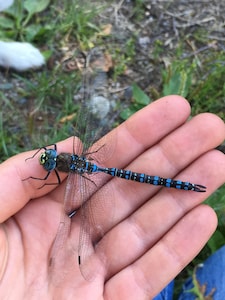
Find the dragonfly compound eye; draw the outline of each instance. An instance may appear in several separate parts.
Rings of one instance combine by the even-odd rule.
[[[53,157],[46,152],[45,152],[41,154],[39,160],[40,164],[44,167],[45,170],[50,172],[51,171],[55,169],[56,167],[56,157]]]

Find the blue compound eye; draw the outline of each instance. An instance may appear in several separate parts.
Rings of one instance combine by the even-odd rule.
[[[56,158],[51,152],[45,151],[45,152],[41,154],[39,160],[40,164],[44,167],[45,170],[50,172],[51,171],[55,169],[56,167]]]
[[[43,167],[44,165],[44,167],[47,171],[51,171],[55,169],[56,165],[56,163],[55,159],[49,159],[44,163]]]

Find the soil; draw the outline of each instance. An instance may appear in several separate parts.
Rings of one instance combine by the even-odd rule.
[[[225,11],[225,2],[217,0],[211,1],[193,1],[179,0],[175,1],[147,0],[123,0],[119,1],[105,1],[105,8],[98,17],[97,24],[110,24],[112,39],[106,39],[108,43],[107,48],[118,47],[126,52],[127,44],[131,39],[135,41],[133,51],[132,61],[128,61],[123,75],[118,77],[115,86],[121,88],[136,82],[152,99],[156,99],[160,95],[160,91],[162,84],[162,71],[172,62],[176,52],[182,48],[181,60],[189,57],[201,55],[206,56],[213,51],[221,51],[225,49],[224,21]],[[21,95],[21,90],[26,88],[25,82],[19,77],[15,77],[13,72],[0,69],[0,86],[1,100],[3,109],[2,120],[3,125],[8,127],[11,134],[16,134],[21,126],[19,125],[30,112],[28,100]],[[25,73],[21,75],[32,82],[32,74]],[[12,117],[6,110],[13,108],[15,113]],[[26,145],[26,138],[22,144]],[[103,2],[95,1],[98,4]]]

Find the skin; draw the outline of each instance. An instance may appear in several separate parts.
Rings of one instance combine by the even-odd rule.
[[[198,115],[188,121],[190,110],[188,102],[179,96],[167,96],[153,103],[137,113],[111,133],[107,136],[107,140],[114,146],[114,151],[105,164],[110,167],[119,167],[164,177],[169,177],[207,186],[207,191],[203,193],[164,188],[113,178],[106,183],[107,189],[114,192],[108,194],[109,202],[114,203],[114,218],[102,217],[102,226],[108,230],[104,238],[99,240],[95,256],[103,259],[94,280],[88,281],[81,275],[77,261],[77,253],[67,257],[68,247],[65,239],[65,252],[59,253],[59,258],[66,258],[57,262],[52,276],[49,272],[49,256],[60,220],[66,180],[59,185],[51,185],[38,189],[40,181],[32,179],[22,180],[31,176],[42,178],[47,174],[39,164],[37,157],[26,161],[35,151],[22,153],[9,159],[0,165],[0,250],[0,274],[1,278],[0,299],[145,299],[150,299],[162,290],[200,251],[215,230],[218,221],[213,209],[201,203],[220,186],[225,182],[225,157],[223,153],[213,149],[225,139],[225,125],[217,116],[207,113]],[[80,216],[79,211],[72,219],[70,239],[73,240],[73,249],[77,249],[79,239],[77,235],[80,227]],[[72,152],[72,137],[56,144],[58,152]],[[56,180],[53,172],[48,179],[48,183]],[[66,174],[60,173],[60,179],[66,178]],[[110,214],[110,206],[105,212]],[[68,272],[63,272],[64,268],[68,267]]]

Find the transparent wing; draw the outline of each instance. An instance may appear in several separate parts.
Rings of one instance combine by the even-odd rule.
[[[54,284],[58,285],[64,281],[69,276],[75,276],[76,270],[79,269],[83,277],[88,281],[93,280],[97,274],[105,272],[107,267],[107,261],[104,257],[97,255],[95,251],[99,241],[103,238],[105,234],[112,225],[114,218],[114,201],[112,195],[112,191],[108,190],[107,185],[103,184],[107,175],[103,174],[93,174],[85,178],[77,174],[70,173],[67,180],[64,202],[60,222],[55,240],[51,251],[49,264],[51,280]],[[72,218],[68,217],[69,212],[75,212]],[[102,188],[98,189],[99,185]]]
[[[49,266],[49,273],[51,278],[51,282],[57,285],[64,281],[67,276],[73,271],[75,264],[76,258],[75,260],[76,252],[73,244],[71,241],[71,218],[67,215],[81,206],[80,200],[81,201],[80,197],[76,197],[76,193],[79,188],[79,175],[72,173],[68,175],[66,186],[64,200],[61,213],[60,221],[55,239],[50,253]],[[78,242],[79,234],[79,229],[76,234],[74,231],[73,238]]]
[[[113,210],[113,201],[107,201],[109,194],[107,189],[101,189],[101,192],[96,192],[102,185],[107,175],[102,174],[88,175],[85,178],[78,174],[70,173],[67,180],[65,194],[59,228],[54,242],[50,256],[50,272],[54,283],[60,282],[71,273],[75,265],[79,265],[81,273],[85,279],[91,280],[100,269],[104,266],[95,253],[96,242],[104,235],[105,229],[102,225],[108,220],[112,220]],[[108,130],[108,127],[102,126],[103,118],[96,109],[96,97],[106,97],[106,74],[104,70],[106,64],[104,55],[102,51],[95,48],[87,56],[83,79],[83,95],[76,125],[76,133],[83,142],[83,148],[74,142],[73,153],[80,155],[85,153],[90,160],[96,159],[98,163],[104,162],[113,150],[114,148],[109,138],[106,145],[104,139],[90,148],[90,146]],[[80,207],[80,210],[71,218],[67,215]],[[80,222],[80,233],[78,238],[78,219]]]
[[[107,116],[107,111],[102,111],[97,108],[100,101],[102,107],[107,107],[108,96],[106,71],[107,69],[107,60],[105,55],[102,50],[94,47],[86,57],[86,67],[84,71],[83,82],[83,98],[77,125],[79,136],[83,142],[83,154],[90,153],[87,157],[91,160],[95,160],[100,164],[107,160],[113,152],[114,148],[110,140],[101,140],[100,143],[94,143],[98,140],[109,130],[110,127]],[[89,178],[82,178],[80,188],[81,207],[80,214],[81,218],[78,253],[78,262],[81,273],[86,280],[92,280],[95,276],[105,265],[101,259],[96,255],[95,248],[98,240],[104,236],[105,231],[102,225],[106,223],[106,220],[113,220],[113,202],[109,203],[109,194],[107,189],[101,189],[101,193],[96,191],[100,188],[106,176],[102,174],[96,174],[94,175],[85,175]]]
[[[101,251],[95,249],[99,247],[99,242],[101,241],[108,229],[112,227],[114,216],[114,199],[110,190],[109,192],[107,185],[103,185],[100,189],[96,189],[96,186],[100,186],[104,180],[105,174],[94,174],[88,177],[93,181],[83,179],[84,183],[81,187],[82,198],[87,197],[86,191],[89,190],[88,201],[84,201],[81,207],[81,221],[78,252],[78,262],[82,276],[88,281],[93,280],[97,274],[105,274],[107,267],[107,260]]]
[[[93,48],[86,57],[86,62],[85,67],[83,71],[83,79],[82,86],[80,91],[82,95],[80,103],[80,108],[77,119],[75,131],[76,133],[82,141],[85,149],[87,150],[93,143],[99,139],[112,128],[112,124],[110,123],[108,114],[109,112],[110,106],[107,77],[106,71],[108,66],[107,57],[104,53],[100,48]]]

